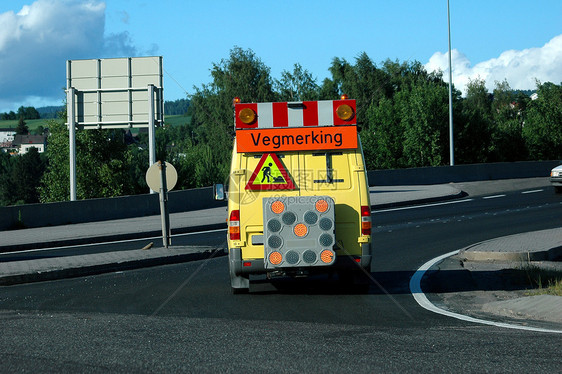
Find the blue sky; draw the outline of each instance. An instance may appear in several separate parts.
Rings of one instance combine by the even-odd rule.
[[[388,58],[401,61],[418,60],[429,70],[447,68],[447,0],[407,0],[284,1],[166,0],[154,1],[110,0],[105,1],[45,0],[5,0],[0,3],[0,112],[15,110],[21,105],[29,106],[58,105],[64,100],[65,60],[155,55],[163,56],[165,73],[164,82],[164,100],[176,100],[194,92],[193,87],[211,82],[210,71],[212,64],[229,57],[229,51],[235,46],[252,50],[271,70],[272,77],[278,79],[283,70],[292,70],[294,64],[299,63],[321,82],[329,74],[328,69],[334,57],[344,58],[351,62],[362,52],[366,52],[375,63],[379,64]],[[561,84],[562,77],[562,0],[465,1],[451,0],[453,80],[456,87],[463,90],[468,80],[478,77],[485,79],[491,91],[495,81],[507,80],[513,88],[533,89],[535,79]]]

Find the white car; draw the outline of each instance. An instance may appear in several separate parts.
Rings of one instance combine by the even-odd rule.
[[[562,165],[560,165],[552,169],[550,176],[550,181],[555,188],[556,193],[562,193]]]

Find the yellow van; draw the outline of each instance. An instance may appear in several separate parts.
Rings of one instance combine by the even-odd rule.
[[[232,293],[249,292],[250,275],[265,274],[269,276],[303,276],[319,272],[339,274],[340,278],[368,286],[371,260],[371,206],[364,159],[356,119],[356,102],[343,96],[340,100],[266,103],[241,103],[236,98],[234,105],[236,137],[234,143],[226,198],[223,185],[215,185],[215,199],[228,199],[228,255]]]

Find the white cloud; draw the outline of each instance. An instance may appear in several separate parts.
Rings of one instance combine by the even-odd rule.
[[[509,50],[502,53],[499,57],[484,61],[472,66],[467,56],[455,49],[452,50],[453,81],[456,88],[466,94],[466,86],[470,79],[480,78],[486,80],[486,86],[490,92],[495,88],[495,82],[507,81],[513,89],[535,89],[537,79],[542,82],[549,81],[559,85],[562,80],[562,35],[558,35],[541,47],[525,49],[520,51],[516,50]],[[448,65],[448,53],[436,52],[429,60],[425,67],[428,72],[439,70],[444,72],[443,77],[445,81],[449,82]]]
[[[0,86],[0,112],[17,109],[18,105],[32,105],[25,103],[36,102],[59,104],[64,97],[63,89],[66,84],[66,60],[73,59],[136,56],[136,51],[127,32],[105,36],[105,3],[95,0],[88,1],[70,0],[38,0],[25,6],[17,13],[11,11],[0,14]]]

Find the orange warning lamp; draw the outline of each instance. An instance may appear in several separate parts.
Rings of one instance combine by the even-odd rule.
[[[347,121],[353,118],[354,114],[354,110],[350,106],[346,104],[341,104],[343,105],[339,105],[336,109],[336,113],[338,117],[342,120]]]
[[[252,109],[248,108],[243,108],[239,113],[238,118],[245,124],[251,124],[255,121],[256,117],[256,114]]]

